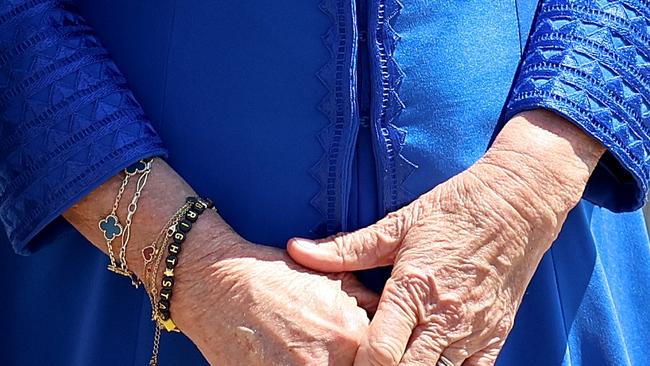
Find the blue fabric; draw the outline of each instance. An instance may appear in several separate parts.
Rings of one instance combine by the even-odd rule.
[[[614,1],[610,0],[582,1],[548,0],[543,2],[525,53],[522,67],[515,82],[514,91],[508,104],[507,118],[523,110],[546,108],[566,117],[607,147],[609,152],[601,161],[586,190],[585,198],[615,211],[628,211],[642,207],[647,199],[648,183],[650,172],[650,45],[647,28],[650,24],[650,9],[645,1],[631,0]]]
[[[543,260],[525,296],[512,333],[500,357],[498,366],[599,365],[644,365],[650,321],[642,312],[650,303],[650,249],[640,210],[618,215],[607,209],[632,211],[645,200],[648,175],[642,147],[648,144],[643,118],[631,118],[615,103],[602,103],[612,119],[577,118],[571,103],[558,104],[554,94],[534,93],[551,79],[563,88],[597,99],[606,91],[594,86],[593,74],[572,72],[573,64],[553,64],[553,53],[584,62],[591,58],[615,85],[620,79],[626,105],[648,97],[620,66],[642,68],[646,39],[594,16],[631,17],[649,11],[644,1],[547,1],[535,20],[536,0],[505,1],[339,0],[278,0],[273,2],[84,0],[68,11],[61,2],[2,0],[0,4],[0,99],[0,125],[0,194],[0,214],[7,234],[0,249],[0,278],[9,279],[0,298],[0,319],[7,333],[0,345],[4,365],[106,365],[147,364],[153,332],[146,295],[104,269],[107,260],[58,215],[80,197],[137,158],[168,153],[168,161],[198,192],[214,198],[223,217],[243,236],[257,243],[282,247],[291,235],[314,237],[365,226],[471,165],[482,155],[509,114],[539,106],[561,113],[610,148],[589,184],[585,199],[570,213],[563,231]],[[562,38],[550,43],[545,35],[572,31],[610,33],[631,48],[615,52],[639,52],[636,65],[612,64],[611,51],[593,55]],[[163,335],[161,364],[205,365],[198,350],[181,334]],[[379,269],[358,274],[367,285],[379,290],[388,273]],[[29,257],[10,256],[10,244],[21,253],[37,252]],[[607,38],[592,37],[599,47],[610,47]],[[548,58],[542,71],[536,66],[540,54]],[[125,115],[113,122],[108,116]]]
[[[126,81],[109,57],[107,52],[78,16],[58,6],[56,1],[1,1],[0,6],[0,139],[0,217],[10,241],[18,253],[27,254],[40,244],[38,240],[31,241],[37,233],[79,199],[127,165],[143,157],[166,154],[157,135],[148,122],[141,108],[127,87]]]

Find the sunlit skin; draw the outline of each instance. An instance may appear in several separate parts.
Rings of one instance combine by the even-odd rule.
[[[560,229],[568,211],[579,202],[583,189],[604,148],[561,117],[545,111],[530,111],[508,122],[484,157],[463,172],[368,228],[319,241],[317,246],[290,240],[287,251],[251,243],[239,236],[214,212],[206,213],[198,220],[187,239],[176,272],[171,314],[178,326],[198,347],[212,365],[434,365],[441,353],[458,365],[492,365],[508,333],[524,291],[544,252],[549,248]],[[130,268],[142,278],[142,252],[187,196],[195,194],[191,187],[163,161],[157,159],[133,222],[127,257]],[[122,178],[116,175],[63,214],[91,243],[106,252],[105,243],[96,225],[109,211]],[[356,281],[351,270],[394,264],[395,268],[378,305],[379,298]],[[367,316],[377,311],[371,323]]]
[[[578,203],[588,179],[604,148],[558,116],[540,111],[526,113],[513,119],[500,134],[486,155],[471,167],[371,226],[349,234],[343,234],[315,243],[302,240],[289,241],[288,251],[298,263],[319,271],[340,273],[394,264],[391,277],[384,290],[378,310],[362,342],[354,366],[434,365],[441,354],[456,365],[493,365],[511,329],[524,292],[542,257],[559,233],[569,210]]]

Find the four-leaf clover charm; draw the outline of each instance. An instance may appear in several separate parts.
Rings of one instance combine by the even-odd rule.
[[[99,222],[99,227],[102,231],[106,240],[112,240],[117,236],[121,235],[123,229],[116,215],[111,214]]]
[[[131,175],[142,173],[148,168],[150,161],[140,160],[137,162],[132,164],[125,168],[125,170],[126,174]]]

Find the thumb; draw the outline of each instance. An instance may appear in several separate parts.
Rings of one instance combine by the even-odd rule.
[[[287,248],[289,255],[298,263],[308,268],[323,272],[342,272],[359,270],[391,265],[394,261],[397,251],[406,232],[406,218],[398,211],[389,215],[375,224],[349,233],[341,233],[319,240],[312,240],[301,238],[293,238],[288,241]]]

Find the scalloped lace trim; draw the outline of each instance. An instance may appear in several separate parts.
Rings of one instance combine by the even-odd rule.
[[[418,166],[407,159],[402,152],[407,134],[407,130],[396,126],[395,122],[405,106],[398,93],[405,75],[394,57],[394,53],[400,37],[394,29],[391,24],[399,14],[403,6],[399,0],[378,0],[377,25],[375,31],[379,73],[381,80],[381,103],[377,119],[379,131],[384,143],[384,154],[379,157],[387,176],[380,180],[383,182],[383,202],[385,211],[392,211],[413,198],[412,194],[403,187],[404,183]]]
[[[328,92],[319,105],[319,109],[330,123],[317,135],[323,150],[322,158],[309,170],[312,177],[319,183],[320,189],[310,202],[322,218],[318,226],[311,231],[318,236],[329,235],[346,229],[346,202],[348,191],[346,180],[350,163],[349,156],[354,148],[353,133],[358,124],[354,99],[356,79],[355,73],[356,53],[354,1],[348,0],[322,0],[318,6],[330,19],[331,25],[322,37],[324,46],[328,49],[330,56],[326,64],[318,71],[317,76]],[[386,210],[393,210],[414,197],[403,186],[407,178],[417,167],[402,154],[407,131],[396,126],[395,122],[404,106],[397,92],[405,75],[393,57],[399,37],[390,23],[400,12],[402,5],[398,0],[375,0],[375,18],[372,26],[376,25],[374,53],[375,62],[370,66],[375,79],[374,88],[380,91],[381,98],[374,102],[376,139],[380,147],[377,156],[378,171],[386,174],[380,179],[383,198],[382,206]]]
[[[351,97],[355,90],[353,70],[355,59],[356,47],[352,35],[355,30],[351,29],[347,24],[351,17],[354,25],[354,15],[349,0],[322,0],[318,6],[328,17],[331,23],[329,29],[321,36],[324,46],[328,49],[330,56],[327,62],[317,73],[317,77],[327,89],[327,93],[322,100],[318,108],[329,121],[328,125],[318,133],[318,139],[323,150],[323,154],[318,162],[310,169],[310,173],[320,186],[320,190],[309,203],[321,214],[321,222],[312,231],[315,235],[324,236],[341,231],[345,223],[343,182],[346,166],[346,149],[350,143],[350,134],[348,129],[352,128],[355,107],[351,105]]]

